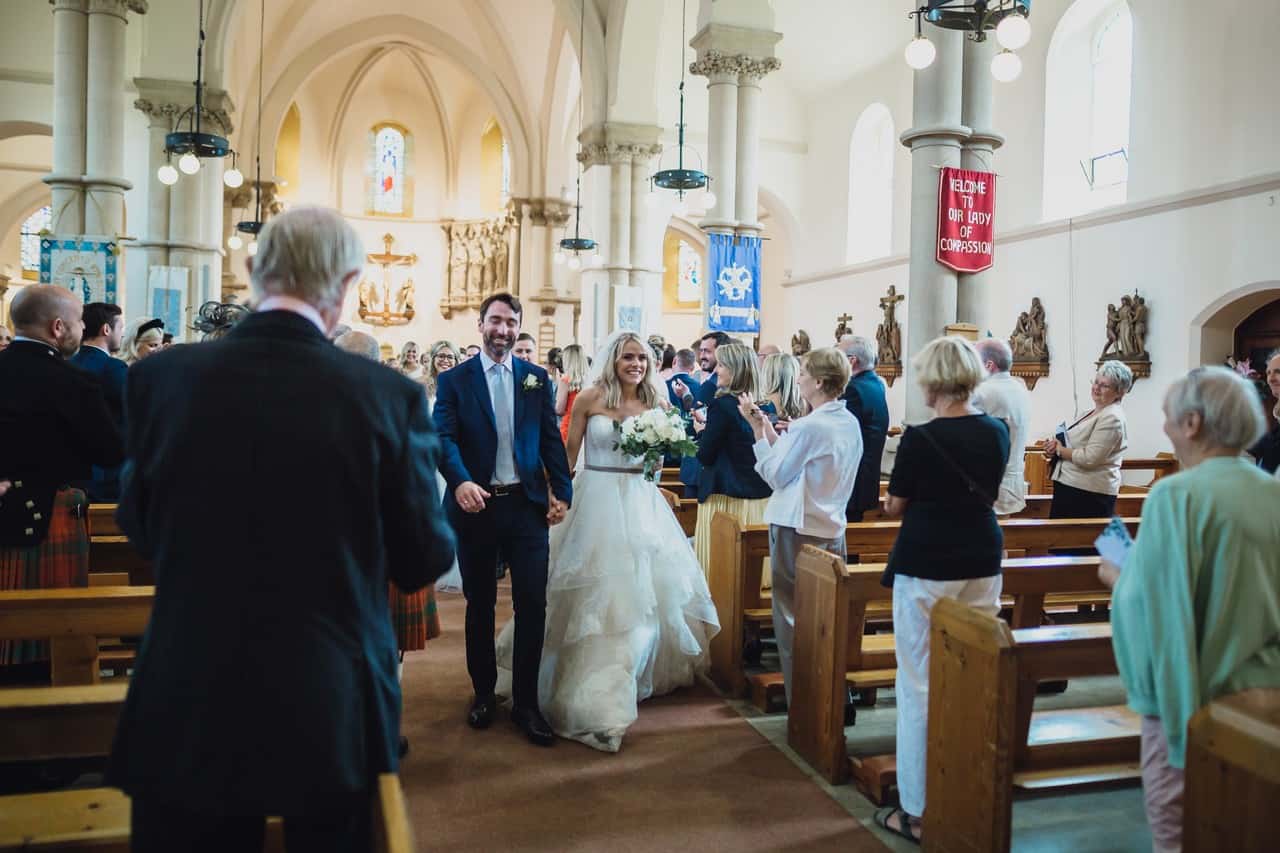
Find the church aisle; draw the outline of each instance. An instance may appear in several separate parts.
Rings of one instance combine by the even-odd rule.
[[[444,635],[406,658],[404,690],[404,731],[413,745],[400,770],[419,850],[478,851],[607,851],[621,853],[682,849],[803,853],[807,851],[881,851],[885,848],[709,688],[698,687],[644,703],[619,755],[608,755],[565,740],[548,750],[531,747],[503,715],[488,732],[474,732],[463,721],[471,692],[465,669],[462,631],[464,604],[461,594],[440,593],[439,602]],[[510,588],[505,582],[500,588],[498,625],[510,616]]]

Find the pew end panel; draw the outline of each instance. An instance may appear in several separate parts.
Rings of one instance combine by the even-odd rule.
[[[720,632],[712,639],[710,649],[710,675],[716,686],[732,696],[739,696],[745,686],[742,652],[743,633],[742,568],[740,560],[742,529],[736,518],[718,511],[711,521],[711,546],[708,570],[708,585],[721,627]]]
[[[843,559],[813,546],[805,546],[797,558],[797,571],[792,695],[806,700],[794,703],[788,712],[788,744],[830,783],[839,784],[848,778],[849,766],[843,729],[845,694],[843,687],[846,670],[846,643],[842,641],[849,633],[848,569]]]
[[[1223,850],[1261,850],[1275,848],[1276,808],[1280,801],[1280,689],[1253,690],[1219,699],[1199,710],[1189,724],[1186,758],[1182,846],[1187,853],[1216,853]]]
[[[66,687],[11,688],[0,690],[0,762],[33,761],[104,756],[109,754],[127,690],[126,682]]]
[[[932,611],[927,751],[929,763],[923,833],[925,850],[978,852],[1009,849],[1012,808],[1012,780],[1009,776],[1014,748],[1015,662],[1012,633],[1006,624],[951,599],[941,599]]]

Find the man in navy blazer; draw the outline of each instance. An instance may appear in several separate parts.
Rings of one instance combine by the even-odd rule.
[[[724,332],[709,332],[700,339],[698,359],[704,375],[708,377],[700,386],[692,389],[695,403],[705,407],[711,405],[715,398],[718,386],[715,371],[718,363],[715,354],[718,347],[732,342],[732,338]],[[680,479],[684,483],[684,497],[697,497],[699,493],[699,483],[701,466],[695,455],[683,458],[680,467]]]
[[[544,634],[549,551],[548,526],[562,521],[572,497],[571,475],[556,419],[549,375],[535,364],[513,357],[512,350],[520,329],[522,308],[518,298],[500,292],[482,302],[478,326],[484,342],[480,355],[439,376],[434,415],[443,446],[440,470],[447,483],[445,510],[458,535],[458,559],[467,603],[465,632],[468,669],[475,695],[467,720],[473,729],[488,728],[496,714],[497,661],[494,641],[497,582],[494,567],[501,560],[510,567],[515,624],[511,719],[535,745],[552,746],[555,736],[539,710],[537,689]]]
[[[848,410],[857,418],[862,433],[863,451],[853,491],[847,506],[848,523],[860,522],[865,511],[875,508],[880,502],[880,472],[889,419],[884,383],[874,371],[877,357],[870,341],[864,337],[848,335],[841,338],[838,347],[849,359],[852,375],[842,397]]]
[[[123,312],[118,305],[98,302],[85,304],[83,311],[85,330],[80,349],[69,362],[77,368],[96,377],[101,386],[108,410],[118,430],[124,434],[124,405],[125,387],[128,365],[112,355],[120,350],[123,336]],[[91,481],[85,485],[90,501],[109,503],[117,501],[119,494],[119,466],[105,468],[93,466]]]

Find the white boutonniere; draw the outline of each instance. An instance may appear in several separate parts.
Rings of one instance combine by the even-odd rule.
[[[527,392],[537,390],[543,388],[543,383],[535,374],[528,374],[522,384],[523,390]]]

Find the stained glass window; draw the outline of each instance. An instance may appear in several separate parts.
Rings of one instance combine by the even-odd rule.
[[[406,142],[404,132],[392,126],[384,126],[376,130],[374,150],[373,212],[385,214],[401,214],[405,212],[405,172]]]
[[[699,302],[702,297],[702,256],[694,247],[684,240],[680,240],[678,246],[678,301],[683,302]]]
[[[501,150],[501,163],[502,167],[501,182],[501,200],[504,205],[510,198],[511,168],[510,150],[507,140],[503,136]]]
[[[40,268],[40,231],[51,229],[51,206],[44,206],[36,211],[22,223],[20,232],[21,246],[21,261],[23,278],[29,280],[38,280]]]

